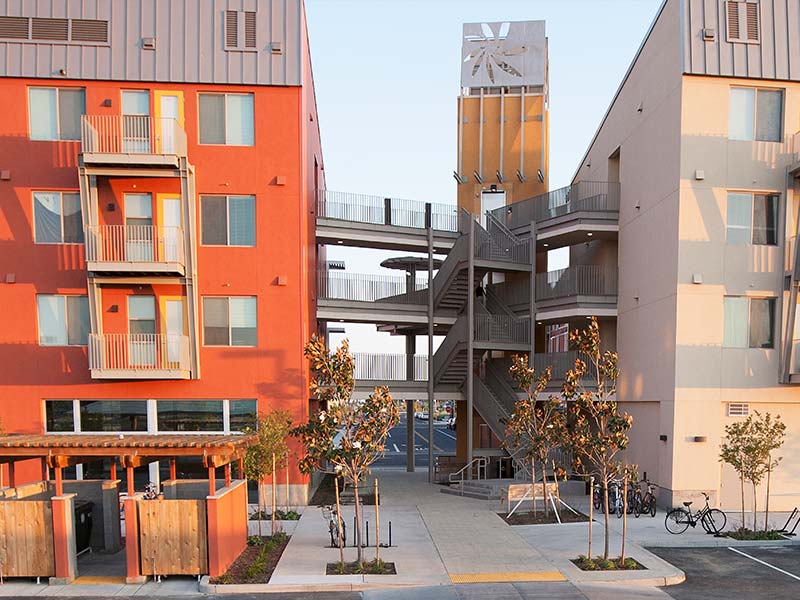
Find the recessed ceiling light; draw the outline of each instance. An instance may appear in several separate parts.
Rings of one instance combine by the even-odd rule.
[[[549,247],[549,244],[548,243],[544,243],[543,246],[545,247]]]
[[[339,319],[339,322],[344,322],[344,319]]]
[[[594,233],[590,232],[588,233],[587,234],[588,238],[589,237],[593,236],[593,234]]]
[[[339,244],[343,244],[343,241],[342,240],[338,240],[337,243]]]
[[[537,325],[541,325],[542,323],[541,321],[537,321]]]

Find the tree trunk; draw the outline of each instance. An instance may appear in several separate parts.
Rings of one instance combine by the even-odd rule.
[[[549,514],[548,497],[547,488],[546,465],[546,460],[541,461],[542,471],[542,478],[544,505],[545,515],[546,519]]]
[[[272,500],[271,521],[272,535],[274,536],[276,532],[276,484],[276,459],[274,453],[272,456]]]
[[[604,560],[608,560],[609,552],[609,536],[610,532],[609,513],[609,506],[608,487],[607,478],[604,474],[602,485],[603,485],[604,503],[604,516],[605,520],[604,527],[604,552],[603,556]]]
[[[289,483],[290,485],[289,464],[289,455],[287,451],[286,458],[286,462],[285,466],[286,474],[286,487],[285,491],[286,505],[286,511],[289,512],[290,508],[290,490]]]
[[[755,482],[751,482],[753,489],[753,532],[755,533],[757,530],[757,505],[756,486]]]
[[[344,571],[344,546],[342,536],[342,530],[343,520],[341,514],[341,509],[338,484],[338,477],[334,477],[335,492],[337,523],[337,539],[340,557],[340,565]]]
[[[535,460],[531,457],[531,476],[532,480],[531,485],[531,504],[532,514],[536,515],[535,485]]]
[[[745,517],[745,481],[743,473],[740,476],[741,502],[741,524],[740,529],[743,530],[746,528]]]
[[[380,550],[379,534],[380,530],[379,509],[379,496],[378,481],[377,476],[374,481],[375,514],[375,534],[376,552],[376,556],[375,560],[377,565],[380,560],[379,550]]]
[[[263,513],[262,508],[263,501],[262,486],[262,480],[258,480],[257,483],[258,515],[258,527],[259,537],[263,537],[262,524]]]
[[[625,476],[623,482],[623,522],[621,546],[620,562],[620,566],[624,568],[625,554],[625,547],[627,528],[627,476]]]
[[[357,550],[357,561],[359,565],[363,565],[363,550],[361,540],[361,517],[359,493],[359,482],[357,478],[353,478],[353,486],[355,501],[356,535],[355,539]]]
[[[592,557],[592,534],[593,514],[594,492],[594,477],[590,477],[590,492],[589,515],[589,524],[588,547],[588,558],[591,559]]]
[[[770,490],[771,468],[771,455],[768,455],[767,476],[766,490],[765,507],[765,526],[764,530],[769,532],[769,508]]]

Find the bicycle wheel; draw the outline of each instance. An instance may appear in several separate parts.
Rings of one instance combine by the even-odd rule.
[[[706,513],[704,514],[701,520],[701,524],[707,533],[718,534],[723,530],[726,524],[726,517],[725,513],[718,509],[711,509]]]
[[[624,510],[624,506],[621,498],[617,498],[616,511],[618,519],[619,517],[620,519],[623,515]]]
[[[665,518],[665,528],[672,534],[680,534],[687,530],[690,523],[690,515],[685,509],[679,508],[675,508],[668,512]]]
[[[634,496],[633,501],[633,512],[634,516],[638,519],[640,515],[641,511],[641,498],[638,496]]]
[[[598,489],[594,489],[596,490],[593,490],[593,505],[595,510],[599,510],[601,507],[601,497],[600,493]]]
[[[649,510],[651,517],[655,518],[657,510],[657,506],[656,501],[654,497],[651,497],[649,501]]]

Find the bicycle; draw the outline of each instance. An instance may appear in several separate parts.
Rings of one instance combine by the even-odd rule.
[[[725,513],[718,509],[713,509],[709,507],[709,496],[701,492],[705,499],[705,505],[701,510],[696,513],[692,513],[691,508],[692,501],[683,502],[684,508],[675,508],[669,511],[665,518],[665,526],[668,531],[673,534],[680,534],[687,530],[690,525],[694,528],[699,521],[706,532],[712,534],[717,534],[723,530],[726,524],[726,517]]]
[[[343,549],[346,545],[346,525],[343,518],[338,515],[334,506],[323,506],[322,509],[324,518],[328,521],[328,525],[331,543],[331,548],[339,548],[339,523],[341,523],[341,546]]]
[[[657,510],[656,498],[654,492],[656,486],[648,481],[644,481],[647,487],[646,493],[642,496],[641,491],[637,486],[637,492],[640,497],[639,502],[639,511],[643,514],[650,513],[651,517],[655,517]]]

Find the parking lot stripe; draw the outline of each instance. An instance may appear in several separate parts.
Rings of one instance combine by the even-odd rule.
[[[393,444],[395,443],[392,444],[395,452],[399,452],[399,448],[398,448],[397,444]]]
[[[451,439],[455,440],[458,439],[454,436],[446,432],[439,430],[439,433]]]
[[[800,576],[795,575],[777,567],[757,558],[743,552],[737,549],[732,547],[728,547],[728,549],[736,553],[746,557],[758,563],[777,571],[786,575],[796,580],[800,581]]]

